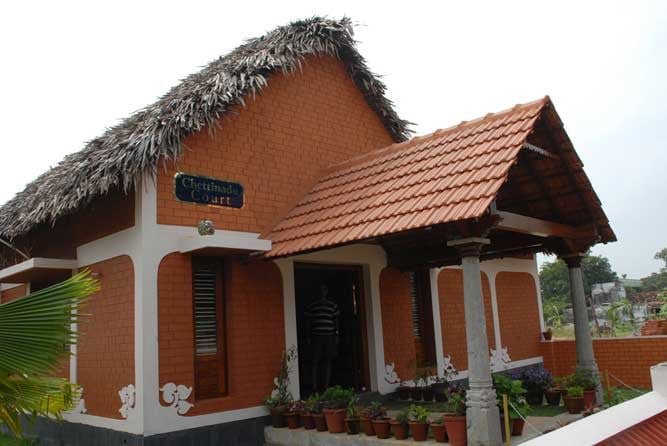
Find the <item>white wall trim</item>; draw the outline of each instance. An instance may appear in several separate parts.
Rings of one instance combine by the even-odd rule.
[[[77,267],[77,260],[73,259],[62,259],[52,258],[34,257],[19,263],[0,270],[0,281],[13,276],[17,274],[26,272],[33,269],[38,269],[70,270]]]
[[[435,340],[436,366],[438,376],[443,377],[445,372],[444,349],[444,343],[442,333],[442,327],[440,313],[440,303],[438,281],[440,270],[439,268],[431,268],[429,271],[429,275],[431,295],[433,322],[433,328]]]
[[[0,292],[6,291],[20,286],[25,285],[21,283],[0,283]]]

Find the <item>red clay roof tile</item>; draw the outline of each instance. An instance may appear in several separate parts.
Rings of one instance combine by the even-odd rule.
[[[267,256],[276,257],[358,241],[411,229],[465,219],[481,217],[500,189],[543,108],[551,101],[547,97],[542,99],[446,129],[358,156],[335,167],[317,183],[268,235],[274,246]]]

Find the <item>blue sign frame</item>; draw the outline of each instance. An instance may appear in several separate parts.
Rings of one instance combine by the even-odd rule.
[[[180,201],[206,205],[236,208],[242,208],[244,204],[244,190],[242,185],[238,183],[230,182],[208,177],[188,174],[179,171],[174,178],[174,191],[176,198]]]

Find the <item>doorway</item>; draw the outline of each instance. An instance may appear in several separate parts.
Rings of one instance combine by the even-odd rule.
[[[298,262],[295,266],[295,298],[297,322],[297,336],[299,348],[299,377],[301,398],[306,398],[314,392],[313,383],[313,359],[323,355],[314,352],[314,346],[307,342],[311,339],[310,322],[306,314],[307,307],[322,296],[322,285],[326,286],[326,292],[329,299],[336,303],[340,313],[338,317],[339,337],[336,352],[331,361],[331,376],[329,386],[339,385],[353,388],[359,391],[369,387],[370,378],[369,374],[363,270],[360,266],[311,264]],[[324,380],[326,361],[320,358],[317,365],[318,382],[321,388]]]

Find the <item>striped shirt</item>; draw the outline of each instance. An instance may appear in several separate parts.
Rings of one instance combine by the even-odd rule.
[[[311,332],[314,335],[331,335],[335,333],[336,329],[336,318],[341,314],[336,303],[326,298],[322,298],[309,304],[305,314],[310,320]]]

